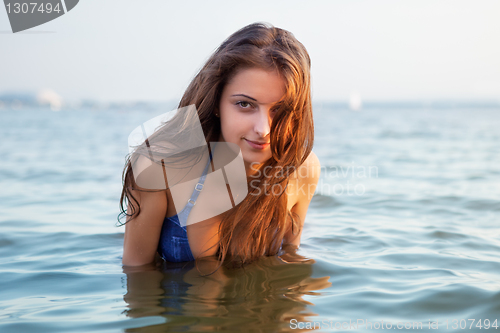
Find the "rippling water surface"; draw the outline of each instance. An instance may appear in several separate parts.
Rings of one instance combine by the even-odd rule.
[[[137,269],[124,270],[120,264],[124,229],[115,227],[128,134],[139,124],[173,108],[125,111],[84,109],[53,112],[47,109],[0,111],[0,332],[76,332],[255,331],[270,332],[307,330],[310,326],[324,332],[345,330],[351,321],[350,331],[379,331],[390,323],[407,331],[484,332],[487,324],[493,332],[500,321],[500,108],[412,108],[376,107],[354,112],[320,102],[315,107],[316,137],[314,150],[322,163],[322,176],[308,213],[299,253],[265,258],[243,269],[222,269],[208,278],[202,278],[194,265],[159,264]],[[422,322],[422,329],[408,328],[415,323]],[[198,268],[209,269],[213,263],[205,262]]]

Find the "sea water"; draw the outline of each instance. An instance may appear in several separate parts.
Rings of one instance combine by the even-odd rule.
[[[296,255],[267,257],[242,269],[221,269],[211,276],[202,278],[194,265],[157,264],[135,269],[122,268],[121,261],[124,227],[115,227],[121,188],[121,175],[128,150],[126,137],[135,127],[155,116],[174,109],[174,105],[148,108],[72,108],[54,112],[49,109],[0,109],[0,332],[87,332],[248,331],[276,332],[285,331],[378,331],[382,330],[460,332],[498,331],[500,321],[500,108],[488,106],[376,105],[354,112],[336,104],[314,103],[315,135],[314,150],[322,165],[319,184],[308,211],[300,248]]]

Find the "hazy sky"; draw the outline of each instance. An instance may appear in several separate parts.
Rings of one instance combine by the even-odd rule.
[[[52,22],[12,35],[5,8],[0,8],[0,92],[29,91],[51,88],[67,100],[87,98],[109,101],[124,100],[161,100],[178,99],[199,68],[220,43],[233,32],[252,22],[263,21],[291,31],[307,48],[312,60],[313,99],[346,100],[351,91],[358,91],[364,100],[415,99],[492,99],[500,102],[500,0],[456,0],[450,1],[424,0],[264,1],[237,1],[82,0],[73,10]]]

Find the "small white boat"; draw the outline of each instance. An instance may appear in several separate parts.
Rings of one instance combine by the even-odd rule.
[[[362,102],[361,97],[359,93],[355,91],[352,91],[349,98],[349,106],[350,110],[355,111],[359,111],[362,107]]]

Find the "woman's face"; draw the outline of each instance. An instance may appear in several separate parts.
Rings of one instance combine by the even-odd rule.
[[[270,125],[274,115],[273,104],[280,100],[285,93],[285,81],[279,75],[277,71],[268,71],[257,68],[241,69],[224,87],[219,106],[221,126],[221,134],[219,141],[234,143],[240,147],[248,175],[251,164],[255,162],[260,164],[271,158],[270,141]]]

